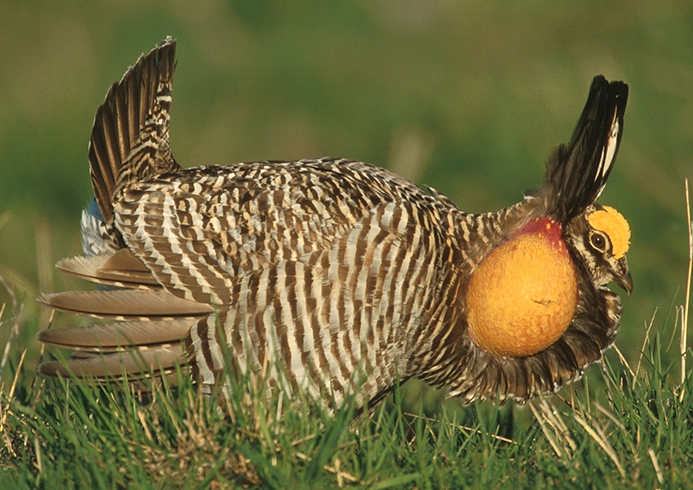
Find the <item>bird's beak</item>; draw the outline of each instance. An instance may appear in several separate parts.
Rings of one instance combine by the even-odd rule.
[[[618,260],[618,272],[614,276],[614,282],[623,289],[630,295],[633,289],[633,280],[631,275],[629,269],[626,258],[625,256]]]

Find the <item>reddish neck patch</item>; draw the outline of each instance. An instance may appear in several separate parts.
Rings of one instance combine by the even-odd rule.
[[[530,222],[517,232],[516,237],[528,234],[537,234],[542,236],[556,249],[565,253],[567,251],[563,237],[563,230],[561,225],[557,222],[548,218],[540,218]]]

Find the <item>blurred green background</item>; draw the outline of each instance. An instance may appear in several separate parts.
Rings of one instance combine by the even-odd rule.
[[[693,176],[693,1],[526,1],[522,2],[402,0],[316,2],[255,0],[223,1],[0,1],[0,271],[25,301],[26,318],[35,318],[37,291],[51,291],[79,285],[53,271],[53,264],[62,257],[80,253],[79,216],[91,196],[86,157],[92,119],[107,90],[138,57],[170,34],[179,40],[171,132],[174,155],[183,166],[331,155],[363,160],[386,167],[447,194],[463,211],[478,212],[496,210],[520,200],[522,191],[540,185],[546,159],[552,146],[568,140],[586,99],[592,77],[599,74],[631,84],[622,151],[600,202],[617,207],[631,223],[633,234],[629,258],[635,283],[634,295],[624,300],[624,320],[618,343],[630,361],[637,359],[645,328],[656,309],[655,329],[674,324],[673,306],[683,303],[688,255],[684,178]],[[29,321],[21,334],[24,343],[32,346],[36,323]],[[10,325],[0,325],[0,340],[6,338]]]

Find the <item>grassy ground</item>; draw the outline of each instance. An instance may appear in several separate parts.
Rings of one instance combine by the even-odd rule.
[[[183,166],[330,155],[358,159],[389,168],[445,193],[464,211],[479,212],[496,210],[521,200],[521,192],[540,186],[545,159],[554,145],[567,141],[583,106],[592,76],[628,81],[631,89],[620,156],[600,202],[617,208],[631,223],[634,244],[628,255],[635,283],[634,295],[624,302],[625,327],[620,334],[626,358],[633,363],[643,339],[643,323],[657,308],[664,319],[672,304],[680,304],[687,258],[683,179],[693,177],[693,89],[693,15],[693,2],[677,0],[627,0],[556,2],[530,0],[512,5],[494,1],[359,0],[327,3],[313,0],[206,0],[202,5],[181,1],[104,2],[0,0],[0,271],[31,300],[41,291],[56,291],[77,286],[52,270],[58,259],[79,253],[78,215],[91,197],[86,150],[93,117],[107,90],[139,56],[168,35],[178,38],[178,62],[173,91],[171,140],[174,155]],[[36,309],[32,301],[26,302],[27,314]]]
[[[690,369],[680,385],[678,365],[665,365],[661,358],[671,332],[650,332],[644,353],[635,367],[618,360],[593,368],[587,378],[549,399],[534,400],[527,408],[509,404],[502,408],[486,403],[464,408],[448,402],[428,417],[420,404],[408,408],[400,390],[369,414],[356,416],[349,402],[331,414],[306,400],[292,401],[267,391],[262,384],[240,379],[229,393],[202,396],[182,372],[178,387],[163,386],[144,401],[125,386],[99,386],[93,383],[41,379],[23,365],[24,358],[12,354],[5,368],[14,373],[13,382],[0,389],[0,481],[10,488],[330,488],[359,487],[375,489],[394,488],[693,488],[693,401]],[[6,321],[13,322],[12,312],[5,312]]]
[[[109,2],[0,0],[0,274],[9,287],[0,289],[0,346],[7,346],[0,365],[0,478],[11,487],[181,487],[239,485],[275,487],[361,485],[373,488],[498,487],[693,487],[687,463],[693,453],[690,368],[681,383],[679,337],[688,258],[683,181],[693,175],[693,89],[693,2],[632,0],[516,3],[377,0],[341,2],[238,0]],[[108,87],[141,54],[169,34],[179,39],[172,122],[172,150],[183,166],[331,155],[367,160],[439,189],[467,212],[491,211],[518,201],[522,190],[538,186],[550,147],[568,138],[584,102],[591,78],[598,73],[628,82],[631,88],[624,138],[617,163],[601,201],[619,209],[631,223],[633,235],[629,259],[635,283],[634,295],[624,299],[624,321],[617,341],[624,358],[610,350],[606,369],[592,368],[586,381],[555,398],[526,407],[481,405],[463,408],[411,385],[392,402],[353,422],[349,406],[330,417],[317,411],[292,410],[287,402],[232,399],[220,411],[218,401],[204,401],[187,385],[144,406],[124,391],[34,379],[35,367],[41,354],[33,336],[50,321],[34,302],[37,293],[83,286],[54,273],[53,265],[59,258],[79,253],[78,214],[91,197],[86,162],[86,146],[93,115]],[[75,320],[61,314],[53,322],[62,326]]]

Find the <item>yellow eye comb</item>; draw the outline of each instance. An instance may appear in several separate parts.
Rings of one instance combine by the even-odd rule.
[[[612,253],[615,259],[620,259],[625,255],[629,248],[629,244],[631,233],[629,225],[625,218],[617,211],[613,208],[605,205],[602,210],[595,211],[587,217],[589,223],[593,228],[606,234],[609,238],[612,244]]]

